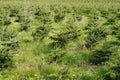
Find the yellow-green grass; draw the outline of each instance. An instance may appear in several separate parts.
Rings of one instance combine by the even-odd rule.
[[[29,30],[25,32],[25,31],[18,33],[18,36],[14,39],[19,40],[19,47],[17,50],[17,54],[15,54],[14,58],[15,66],[14,68],[3,71],[4,76],[0,76],[0,78],[3,77],[3,79],[1,80],[8,80],[11,78],[16,78],[22,75],[24,76],[25,75],[30,74],[35,75],[33,74],[40,75],[40,74],[43,75],[46,73],[47,74],[47,70],[49,71],[52,72],[52,68],[53,69],[53,73],[51,73],[50,74],[52,74],[56,73],[58,75],[57,69],[56,69],[59,65],[60,68],[62,68],[67,65],[63,64],[48,64],[46,60],[46,58],[48,54],[45,54],[37,49],[37,47],[38,47],[44,43],[47,44],[50,42],[52,42],[51,40],[47,39],[43,42],[35,42],[34,43],[33,38],[31,35],[33,30],[34,31],[40,25],[38,20],[34,20],[32,23],[32,25]],[[11,6],[20,4],[19,5],[19,6],[22,5],[26,7],[27,5],[28,7],[33,5],[34,6],[40,5],[41,6],[47,6],[55,4],[56,5],[67,5],[68,7],[72,5],[77,6],[83,8],[107,8],[105,9],[113,7],[115,8],[119,8],[120,2],[119,0],[90,0],[92,1],[84,0],[15,0],[9,1],[11,0],[4,0],[6,1],[1,0],[0,2],[0,6],[10,5]],[[58,24],[54,23],[52,24],[53,30],[49,35],[56,35],[56,33],[60,33],[60,32],[64,31],[65,24],[67,21],[68,20],[72,20],[71,15],[68,14],[65,18],[66,19],[62,22]],[[83,31],[82,34],[81,38],[80,36],[80,41],[74,41],[67,44],[68,52],[70,51],[70,52],[74,51],[77,45],[83,43],[83,38],[86,36]],[[83,65],[85,69],[80,68],[81,74],[81,75],[87,73],[86,75],[87,75],[91,72],[90,71],[87,71],[86,68],[86,66],[88,70],[90,70],[91,66],[92,65],[88,66],[90,64],[83,64]],[[81,22],[77,24],[80,27],[86,26],[87,22],[89,21],[87,17],[83,16],[81,17],[83,18]],[[20,26],[20,24],[12,23],[9,27],[14,29],[19,30]],[[117,39],[110,36],[109,37],[108,35],[107,40],[110,41],[116,40]],[[89,50],[84,49],[83,52],[87,52],[86,55],[89,53]],[[39,70],[38,66],[42,65],[42,69],[44,70]],[[70,56],[74,55],[72,54],[74,53],[67,54]],[[101,23],[103,21],[104,23],[104,20],[101,19]],[[71,74],[75,73],[73,72],[71,71]],[[73,66],[72,66],[71,69],[75,67]],[[81,58],[82,60],[82,56],[80,56]],[[50,68],[46,67],[49,66]],[[84,63],[84,60],[83,61]],[[55,68],[55,71],[54,69]],[[43,73],[40,73],[41,72]]]

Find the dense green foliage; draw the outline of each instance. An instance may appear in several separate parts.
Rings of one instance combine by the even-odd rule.
[[[0,47],[1,45],[0,52],[0,69],[7,68],[10,66],[12,66],[13,63],[11,62],[13,62],[12,59],[14,55],[15,51],[15,49],[18,45],[18,42],[13,39],[16,37],[16,33],[14,31],[10,30],[9,31],[7,27],[4,28],[1,28],[0,31],[0,44],[1,42]]]
[[[120,9],[119,4],[120,6],[120,0],[91,0],[92,1],[84,0],[72,0],[68,1],[58,0],[59,1],[53,0],[46,0],[46,3],[42,0],[40,4],[38,0],[33,1],[29,0],[22,1],[12,0],[14,1],[4,0],[0,5],[0,79],[5,80],[120,80]],[[15,4],[11,4],[14,2]]]

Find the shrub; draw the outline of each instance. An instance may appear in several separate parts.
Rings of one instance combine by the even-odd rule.
[[[55,14],[54,19],[55,22],[59,22],[63,20],[65,16],[65,13],[63,12],[58,12],[60,13]]]
[[[10,24],[11,24],[11,22],[8,16],[4,15],[0,15],[0,25],[7,26]]]
[[[52,16],[50,11],[48,10],[50,9],[47,10],[43,8],[40,7],[36,9],[35,14],[35,18],[37,19],[43,24],[51,23],[52,21],[51,16]]]
[[[10,15],[8,16],[12,17],[16,17],[18,15],[19,11],[19,8],[21,7],[19,7],[13,6],[15,7],[11,7],[10,11]]]
[[[58,49],[54,50],[51,54],[48,55],[48,62],[51,63],[59,61],[66,53],[62,51],[61,53],[60,49]]]
[[[120,39],[120,24],[118,23],[117,23],[113,25],[111,29],[112,31],[112,36],[113,34],[116,38]]]
[[[99,41],[103,39],[105,39],[105,38],[108,34],[105,28],[103,27],[93,27],[93,29],[89,31],[87,37],[85,39],[85,44],[87,48],[93,48],[91,47],[95,46],[95,44]]]
[[[42,41],[44,38],[48,36],[49,30],[50,32],[51,26],[49,25],[43,25],[37,28],[36,29],[32,34],[34,40],[37,41]]]
[[[109,60],[111,55],[112,55],[113,51],[114,52],[119,48],[120,44],[119,42],[110,42],[112,41],[108,42],[104,43],[104,44],[101,49],[99,49],[92,51],[91,57],[90,58],[90,62],[91,62],[96,65],[101,64]]]
[[[54,46],[62,48],[65,47],[66,44],[70,41],[77,39],[80,35],[80,28],[78,26],[70,25],[72,24],[68,25],[67,28],[66,26],[63,32],[59,33],[58,33],[56,37],[52,36],[50,36],[50,39],[55,41],[49,44],[54,47]]]
[[[18,42],[13,39],[16,37],[16,33],[13,32],[15,31],[9,31],[6,26],[4,29],[0,29],[0,43],[1,41],[0,47],[1,45],[0,52],[0,69],[7,68],[13,65],[13,59],[12,61],[13,57],[13,56],[15,52],[15,48],[17,47],[18,43]]]
[[[100,50],[95,50],[92,54],[90,59],[90,63],[91,61],[92,63],[97,65],[98,64],[102,64],[104,62],[109,60],[109,56],[110,56],[112,52],[108,50],[104,50],[102,49]]]
[[[25,21],[21,23],[21,26],[20,31],[27,31],[28,30],[30,26],[30,22],[32,22],[28,19],[25,20]]]

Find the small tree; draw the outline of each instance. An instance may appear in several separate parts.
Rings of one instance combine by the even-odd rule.
[[[17,36],[15,32],[16,31],[9,31],[6,26],[5,28],[1,29],[0,30],[0,48],[1,46],[0,51],[0,69],[7,68],[8,68],[8,67],[13,65],[13,59],[12,61],[13,57],[13,56],[15,52],[16,47],[18,46],[18,42],[13,39]]]

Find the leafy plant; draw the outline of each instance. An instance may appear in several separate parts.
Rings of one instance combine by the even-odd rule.
[[[4,15],[0,15],[0,25],[7,26],[10,24],[11,24],[11,22],[8,16]]]
[[[65,16],[65,13],[63,12],[58,12],[60,13],[55,14],[54,19],[55,22],[59,22],[63,20]]]
[[[50,11],[42,8],[40,7],[41,8],[37,8],[35,12],[35,18],[39,20],[43,25],[46,24],[53,22],[52,21],[52,17],[51,19],[52,16]]]
[[[52,46],[61,47],[59,48],[65,47],[65,46],[69,41],[77,39],[80,35],[80,30],[78,26],[68,25],[65,29],[65,31],[61,33],[57,34],[57,36],[56,37],[52,36],[50,36],[50,39],[54,40],[54,42],[49,44]]]
[[[32,33],[32,35],[34,39],[34,40],[38,41],[42,41],[45,37],[47,37],[49,32],[51,28],[51,26],[49,25],[43,25],[41,26],[37,28],[36,28],[35,32]]]
[[[118,42],[108,42],[104,43],[104,44],[101,49],[94,50],[91,55],[90,60],[90,62],[96,65],[102,64],[107,61],[109,61],[110,57],[111,56],[114,51],[115,53],[115,49],[116,51],[119,47],[120,43]]]
[[[13,60],[12,59],[15,52],[15,48],[17,47],[18,43],[18,42],[13,39],[16,37],[16,32],[15,34],[13,30],[13,32],[8,30],[6,26],[4,29],[0,29],[0,47],[1,45],[0,52],[0,69],[7,68],[13,65]]]
[[[27,31],[28,30],[30,26],[30,22],[32,22],[28,19],[25,20],[25,21],[21,23],[21,26],[20,31]]]
[[[87,48],[91,48],[91,47],[95,46],[95,44],[99,41],[103,39],[105,39],[105,38],[107,35],[108,34],[104,27],[94,27],[96,28],[92,28],[88,33],[87,37],[85,39],[86,44],[85,42],[85,44]]]
[[[19,11],[20,7],[15,6],[10,8],[10,12],[9,16],[12,17],[16,17],[19,13]]]

